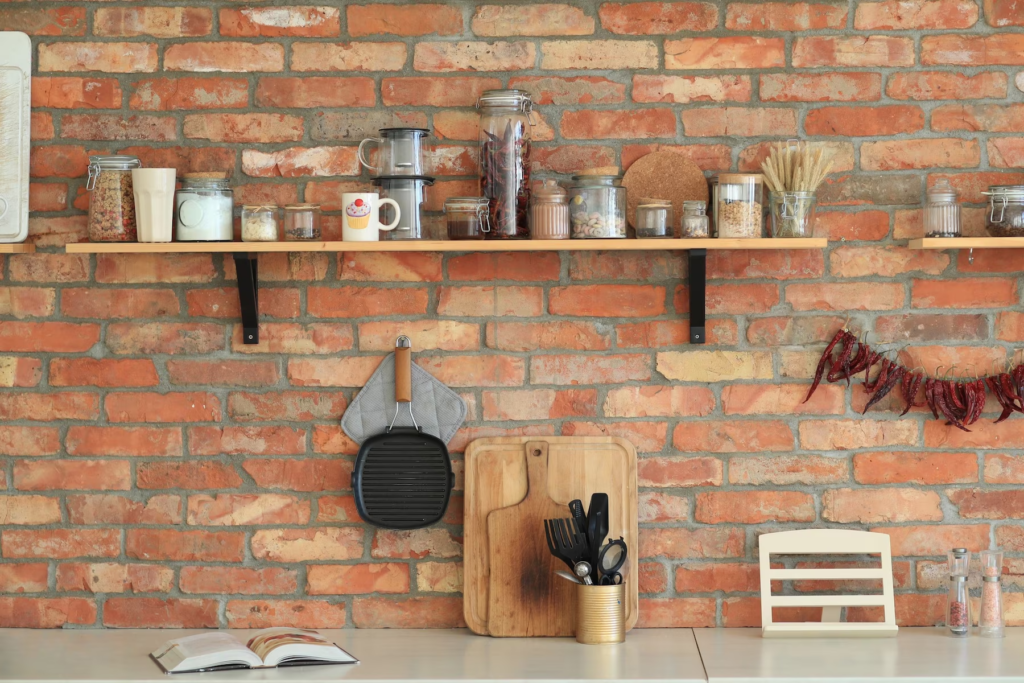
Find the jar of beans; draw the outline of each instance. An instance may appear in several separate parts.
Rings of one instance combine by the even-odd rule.
[[[626,238],[626,190],[622,185],[622,175],[578,175],[573,177],[569,206],[573,239],[605,238]]]
[[[91,242],[137,242],[137,233],[133,183],[131,170],[143,166],[137,157],[121,155],[90,156],[86,189],[91,193],[88,224],[88,234]]]

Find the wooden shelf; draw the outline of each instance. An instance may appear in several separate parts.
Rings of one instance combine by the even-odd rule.
[[[34,253],[36,249],[34,244],[24,243],[5,243],[0,245],[0,254],[23,254]]]
[[[209,242],[201,243],[183,242],[161,243],[71,243],[65,248],[68,253],[253,253],[280,252],[469,252],[552,251],[654,251],[699,249],[718,250],[789,250],[824,249],[827,245],[827,238],[794,238],[790,239],[631,239],[609,240],[524,240],[456,241],[310,242]]]
[[[908,245],[910,249],[921,250],[967,249],[974,249],[997,248],[1001,249],[1016,248],[1024,248],[1024,237],[955,237],[953,238],[925,238],[911,239]]]

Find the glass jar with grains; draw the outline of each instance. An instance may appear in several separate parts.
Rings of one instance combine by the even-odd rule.
[[[278,207],[273,205],[244,205],[242,209],[241,222],[241,240],[247,242],[264,242],[279,241],[279,221],[278,217],[279,211]]]
[[[718,176],[718,183],[715,187],[715,217],[717,238],[759,238],[763,236],[764,214],[762,200],[764,180],[762,174],[722,173]]]
[[[90,157],[86,189],[91,192],[88,223],[88,233],[90,241],[99,242],[137,242],[137,232],[134,193],[131,170],[142,167],[140,160],[135,156],[113,155]]]

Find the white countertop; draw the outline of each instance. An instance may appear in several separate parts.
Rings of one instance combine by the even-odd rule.
[[[474,635],[467,630],[319,630],[322,634],[362,661],[356,665],[322,666],[167,675],[147,655],[166,640],[203,631],[161,630],[46,630],[0,629],[0,683],[58,681],[174,683],[178,681],[251,681],[300,682],[332,680],[390,682],[421,681],[496,682],[548,682],[598,679],[636,682],[653,681],[664,683],[706,683],[705,675],[691,629],[652,629],[631,631],[623,645],[581,645],[568,638],[501,639]]]
[[[1010,628],[1005,639],[991,639],[972,636],[965,639],[953,639],[943,628],[900,628],[897,638],[801,639],[761,639],[760,629],[695,629],[695,636],[710,683],[818,683],[880,683],[892,681],[912,681],[916,683],[962,683],[972,681],[1024,683],[1024,628]]]

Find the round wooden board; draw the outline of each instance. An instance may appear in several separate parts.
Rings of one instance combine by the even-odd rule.
[[[673,231],[678,226],[682,212],[682,202],[694,200],[708,201],[708,183],[701,170],[693,161],[677,153],[662,151],[645,155],[632,164],[623,177],[623,185],[627,190],[627,218],[630,225],[635,226],[636,209],[641,198],[657,198],[671,201],[673,209]]]

